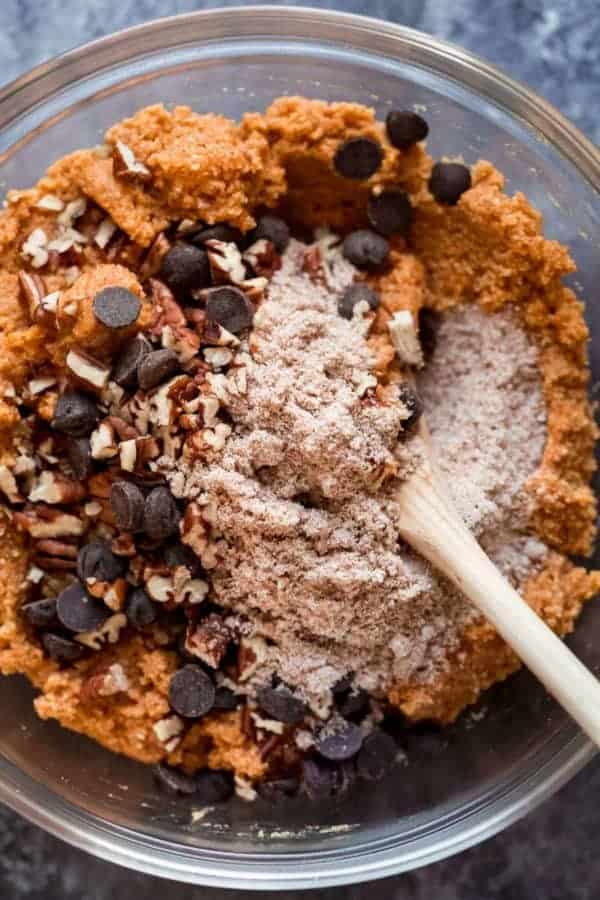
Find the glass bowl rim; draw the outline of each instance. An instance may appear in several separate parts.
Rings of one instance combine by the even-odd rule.
[[[281,855],[214,852],[185,848],[114,826],[57,797],[0,756],[0,802],[52,834],[96,856],[145,873],[195,884],[225,888],[276,890],[332,886],[386,877],[443,859],[490,837],[527,813],[569,781],[595,755],[595,747],[575,729],[550,763],[514,784],[487,805],[444,828],[441,835],[420,839],[412,849],[394,846],[392,840],[370,850],[367,841],[356,851],[343,845],[329,851]],[[403,52],[403,60],[430,68],[456,81],[507,110],[525,122],[572,163],[596,194],[600,189],[600,150],[546,100],[476,55],[417,30],[370,17],[309,7],[251,5],[204,10],[151,20],[86,43],[38,65],[0,90],[0,130],[33,106],[48,100],[57,89],[72,84],[67,73],[74,68],[77,81],[97,70],[92,60],[131,43],[137,44],[137,57],[166,47],[160,36],[186,27],[186,42],[206,42],[211,27],[215,29],[212,39],[230,40],[242,37],[305,39],[318,43],[351,44],[366,52]],[[319,26],[318,39],[309,29]],[[126,58],[119,58],[113,65],[122,65]],[[140,47],[150,37],[152,46]]]

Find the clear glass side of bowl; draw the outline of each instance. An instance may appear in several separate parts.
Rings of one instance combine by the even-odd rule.
[[[567,777],[591,752],[563,712],[525,672],[485,695],[481,720],[468,716],[448,730],[446,745],[432,754],[423,753],[378,788],[361,787],[337,804],[308,805],[302,800],[277,808],[239,802],[201,814],[189,800],[176,800],[157,793],[149,769],[109,753],[93,743],[36,718],[31,708],[32,690],[18,677],[0,679],[0,703],[5,713],[0,742],[0,796],[47,827],[101,855],[140,868],[186,880],[232,886],[305,886],[363,879],[418,865],[469,844],[497,828]],[[286,93],[373,105],[381,117],[393,106],[417,106],[430,122],[430,149],[433,155],[462,156],[470,163],[481,157],[493,161],[506,175],[508,191],[523,190],[544,215],[548,235],[568,244],[579,267],[573,285],[588,300],[587,313],[593,336],[591,357],[595,377],[600,373],[600,318],[592,302],[600,271],[597,241],[600,200],[577,166],[553,146],[542,132],[478,90],[473,75],[446,55],[441,65],[409,36],[393,45],[383,27],[372,24],[366,38],[358,28],[351,41],[336,45],[332,21],[311,24],[302,41],[288,35],[228,38],[228,28],[215,14],[148,33],[138,29],[109,53],[100,48],[92,61],[84,56],[65,61],[63,72],[51,72],[25,87],[28,103],[19,105],[18,92],[0,98],[5,125],[0,132],[0,183],[3,189],[30,186],[53,160],[76,148],[100,143],[107,126],[149,103],[188,104],[198,111],[217,111],[236,118],[248,110],[263,109],[273,98]],[[570,643],[589,666],[600,672],[600,609],[591,604]],[[277,24],[270,11],[270,31]]]

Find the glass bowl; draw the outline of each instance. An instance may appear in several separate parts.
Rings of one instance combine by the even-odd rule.
[[[2,188],[30,186],[54,159],[74,149],[99,143],[107,126],[148,103],[185,103],[200,111],[216,110],[235,118],[249,109],[262,109],[279,94],[301,94],[331,100],[352,100],[372,105],[382,117],[391,106],[412,106],[425,112],[431,128],[431,154],[491,159],[506,175],[508,191],[523,190],[545,216],[547,233],[570,246],[579,268],[573,282],[582,296],[592,297],[599,281],[600,159],[598,151],[550,105],[479,59],[423,34],[382,22],[345,14],[297,8],[249,7],[215,10],[158,21],[94,42],[41,66],[0,93],[0,172]],[[312,806],[299,801],[275,808],[240,802],[204,815],[189,803],[157,795],[149,769],[111,754],[92,743],[36,718],[31,708],[31,690],[22,678],[0,678],[0,706],[5,711],[0,739],[0,800],[47,830],[96,855],[132,868],[181,881],[224,887],[286,890],[354,882],[387,876],[440,859],[494,834],[552,794],[590,759],[594,749],[566,716],[525,671],[486,694],[484,718],[467,716],[447,731],[445,743],[423,740],[416,760],[377,788],[358,789],[337,805]],[[600,606],[591,603],[570,643],[589,666],[600,672]],[[600,312],[588,305],[594,375],[600,374]]]

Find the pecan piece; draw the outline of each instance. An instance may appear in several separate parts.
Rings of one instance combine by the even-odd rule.
[[[41,504],[37,504],[13,515],[13,521],[18,529],[29,533],[31,537],[39,539],[48,538],[57,538],[71,536],[78,536],[84,533],[85,525],[81,518]]]
[[[117,141],[113,149],[113,172],[116,177],[143,184],[147,183],[152,180],[152,173],[144,164],[137,160],[133,151],[128,145],[121,141]]]
[[[85,700],[91,700],[101,697],[108,697],[128,690],[130,685],[129,680],[122,665],[118,663],[114,663],[108,666],[102,665],[95,669],[92,673],[83,683],[81,689],[81,697]]]
[[[214,239],[205,241],[205,246],[208,256],[212,279],[214,284],[238,284],[246,278],[246,269],[239,249],[235,243],[226,242]]]
[[[156,237],[150,247],[140,267],[138,274],[138,278],[143,281],[155,275],[160,269],[162,259],[170,249],[171,244],[162,231]]]
[[[34,553],[36,563],[41,569],[49,571],[75,571],[77,563],[78,547],[73,544],[60,541],[53,539],[43,539],[35,542]]]
[[[270,278],[281,266],[281,257],[274,245],[271,241],[264,239],[260,239],[254,243],[244,252],[243,257],[244,261],[250,265],[256,276],[263,276]]]
[[[84,487],[78,482],[54,471],[43,471],[33,486],[28,497],[29,501],[33,503],[43,502],[49,504],[71,504],[84,498],[86,492]]]
[[[215,613],[211,613],[199,624],[189,623],[185,641],[185,649],[192,655],[197,657],[211,667],[217,669],[225,654],[232,637],[232,633],[221,616]]]

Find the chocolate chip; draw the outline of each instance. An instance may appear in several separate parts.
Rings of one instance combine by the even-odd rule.
[[[91,473],[93,468],[93,460],[91,454],[91,449],[90,440],[85,436],[80,438],[72,438],[68,441],[67,448],[67,455],[73,473],[76,478],[81,481],[85,480]]]
[[[254,313],[252,305],[240,289],[233,287],[220,287],[209,290],[206,305],[206,315],[208,320],[216,322],[231,333],[237,334],[251,326]]]
[[[302,761],[302,781],[305,792],[311,799],[316,800],[331,798],[338,794],[342,785],[342,774],[339,767],[324,760],[319,760],[308,757]]]
[[[66,391],[59,396],[51,426],[56,430],[73,437],[82,437],[90,434],[98,421],[99,413],[96,403],[87,395],[78,391]]]
[[[409,414],[407,418],[402,421],[402,429],[401,436],[404,436],[412,430],[417,423],[423,413],[423,409],[421,401],[415,390],[409,384],[404,383],[399,386],[399,400],[407,409]]]
[[[276,688],[262,687],[257,692],[257,700],[262,710],[273,719],[292,725],[297,724],[302,721],[307,712],[307,708],[304,702],[292,693],[290,689],[283,684]]]
[[[155,622],[158,614],[156,606],[143,588],[138,587],[131,591],[125,600],[124,609],[125,613],[130,624],[137,629],[141,629]]]
[[[179,363],[176,354],[171,349],[158,349],[150,352],[142,357],[137,369],[137,374],[139,385],[145,392],[157,386],[171,377],[179,369]]]
[[[77,564],[77,574],[83,583],[89,578],[101,581],[111,582],[125,575],[128,565],[127,561],[113,553],[108,542],[103,540],[94,540],[80,549]]]
[[[447,205],[455,205],[463,193],[471,187],[471,176],[469,168],[459,163],[448,163],[438,162],[433,167],[429,181],[429,190],[438,202]]]
[[[234,777],[232,771],[222,770],[205,770],[198,772],[195,776],[195,796],[199,802],[208,805],[224,802],[233,796],[235,789]]]
[[[56,606],[56,598],[46,598],[28,603],[21,608],[21,612],[26,621],[31,625],[37,628],[47,628],[51,627],[57,623]]]
[[[179,298],[184,298],[194,289],[206,287],[210,284],[210,269],[208,256],[205,250],[179,240],[165,255],[161,262],[159,277]]]
[[[182,772],[163,763],[153,766],[153,774],[159,786],[174,794],[185,795],[191,795],[196,793],[196,780],[193,776],[189,776]]]
[[[410,110],[391,110],[386,117],[386,127],[387,135],[392,145],[399,149],[405,150],[426,138],[429,131],[428,122],[416,113]]]
[[[351,320],[353,316],[355,306],[360,303],[367,303],[370,310],[374,310],[378,308],[380,301],[379,295],[365,284],[361,283],[355,283],[348,286],[338,301],[338,311],[341,317]]]
[[[123,531],[133,533],[140,531],[143,527],[144,519],[145,498],[141,490],[135,484],[122,480],[112,483],[110,494],[110,501],[113,514],[118,528]]]
[[[338,762],[350,759],[356,755],[360,749],[363,739],[363,733],[359,726],[349,722],[344,724],[336,731],[319,738],[316,742],[316,749],[326,760]]]
[[[111,329],[118,329],[130,326],[137,320],[141,309],[141,301],[134,293],[123,287],[114,286],[105,288],[95,295],[92,304],[93,314],[100,323]]]
[[[178,531],[180,517],[175,500],[167,487],[162,486],[153,489],[145,500],[143,523],[144,531],[151,540],[161,542]]]
[[[380,266],[387,258],[389,251],[389,243],[384,237],[368,229],[361,229],[347,235],[343,242],[342,251],[345,258],[359,268],[370,268]]]
[[[339,174],[347,178],[356,179],[366,179],[375,173],[380,166],[383,159],[383,152],[379,143],[372,139],[361,137],[354,137],[345,141],[338,147],[333,160],[334,167]]]
[[[76,582],[61,593],[57,599],[57,615],[61,624],[71,632],[79,633],[96,630],[106,621],[110,614],[108,608],[98,599],[88,594],[80,582]]]
[[[357,774],[364,779],[376,781],[384,777],[390,770],[399,754],[398,748],[393,738],[380,729],[376,729],[366,737],[356,759]]]
[[[367,216],[370,223],[377,232],[383,235],[388,236],[395,234],[406,235],[414,218],[414,211],[407,194],[401,190],[389,189],[377,194],[371,194],[368,201],[367,210]]]
[[[239,230],[230,226],[225,223],[218,223],[211,226],[201,226],[196,230],[186,233],[184,237],[186,241],[197,246],[202,246],[209,240],[216,240],[227,243],[233,243],[237,244],[242,241],[243,235]]]
[[[85,651],[81,645],[71,640],[59,635],[52,633],[47,633],[41,636],[42,645],[49,656],[56,661],[66,663],[74,662],[80,659],[83,655]]]
[[[241,698],[228,688],[220,686],[216,688],[213,709],[224,710],[234,710],[241,704]]]
[[[121,386],[128,389],[134,389],[137,385],[138,376],[137,371],[141,361],[152,351],[152,345],[144,335],[138,335],[130,342],[124,348],[117,359],[112,375],[112,379]]]
[[[198,718],[206,714],[213,707],[215,696],[215,687],[209,675],[198,665],[188,664],[175,672],[170,681],[169,688],[169,702],[172,709],[178,714],[185,718]]]
[[[284,777],[261,782],[257,786],[257,793],[264,799],[271,803],[277,804],[285,801],[295,796],[298,792],[300,785],[299,779],[292,777]]]
[[[281,254],[286,250],[290,240],[290,230],[286,222],[279,217],[270,215],[264,215],[259,218],[256,226],[247,236],[247,240],[249,245],[259,240],[264,239],[270,241],[274,246],[276,251]]]
[[[365,716],[369,709],[369,694],[365,691],[361,689],[356,689],[350,691],[337,702],[337,708],[341,716],[346,719],[355,721]]]

